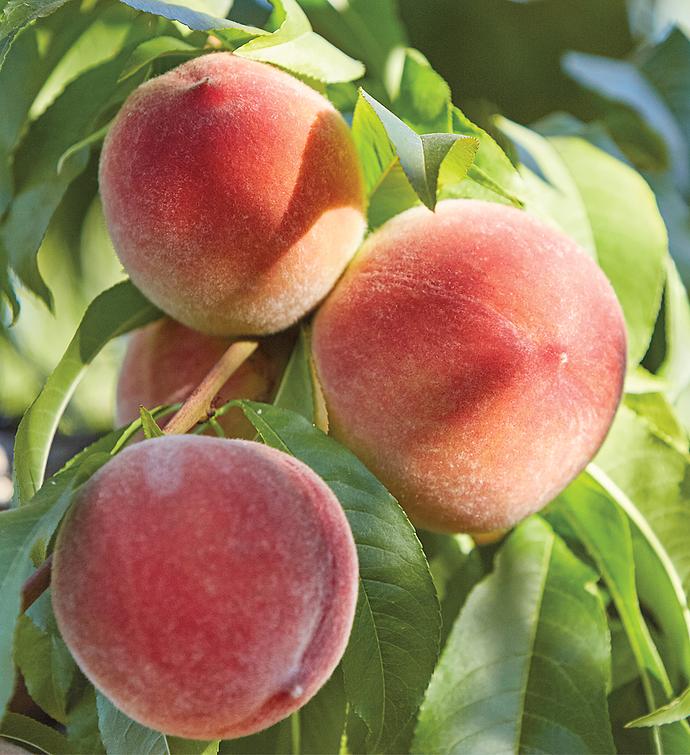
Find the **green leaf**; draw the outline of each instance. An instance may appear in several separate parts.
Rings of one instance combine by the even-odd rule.
[[[9,49],[16,36],[23,28],[36,19],[49,15],[62,6],[68,0],[9,0],[0,13],[0,66],[3,65]]]
[[[640,68],[645,77],[650,81],[661,95],[675,117],[685,138],[686,151],[690,149],[690,38],[676,27],[660,44],[643,52]]]
[[[407,43],[406,32],[400,19],[396,0],[350,0],[346,3],[333,3],[329,0],[301,0],[301,4],[316,27],[330,40],[340,48],[364,61],[370,76],[375,81],[387,81],[390,77],[391,62],[402,46]]]
[[[228,30],[231,39],[235,42],[241,43],[259,36],[271,34],[263,29],[238,23],[225,18],[214,16],[179,3],[172,3],[161,0],[121,0],[127,5],[139,11],[159,16],[174,21],[178,21],[192,30],[201,31],[215,31]]]
[[[145,438],[148,439],[164,436],[164,432],[159,426],[151,413],[143,406],[139,407],[141,423]]]
[[[48,303],[52,304],[52,298],[39,272],[36,255],[49,223],[68,186],[86,167],[88,155],[84,148],[63,164],[61,173],[57,171],[58,161],[66,151],[93,131],[99,114],[112,98],[118,86],[117,80],[123,65],[131,53],[128,49],[113,59],[86,71],[68,85],[51,106],[33,123],[15,156],[14,169],[17,178],[14,197],[0,228],[0,239],[8,250],[11,266],[25,285]],[[146,32],[143,20],[133,22],[130,36],[134,42]],[[122,97],[139,82],[133,77],[119,87]]]
[[[688,688],[678,697],[670,703],[647,715],[636,719],[628,725],[632,727],[638,727],[668,724],[681,721],[690,717],[690,688]]]
[[[343,506],[357,544],[360,572],[360,588],[354,626],[342,664],[347,698],[351,707],[365,722],[369,732],[367,746],[369,752],[398,752],[396,744],[404,728],[414,716],[436,662],[440,629],[439,605],[424,554],[413,528],[393,498],[352,453],[311,425],[304,417],[278,408],[252,402],[232,402],[241,407],[266,444],[290,454],[307,464],[331,487]]]
[[[442,624],[441,647],[445,645],[455,620],[474,586],[485,576],[486,568],[480,556],[479,549],[475,547],[471,537],[467,535],[438,535],[422,532],[424,548],[428,558],[431,572],[441,604]]]
[[[667,383],[670,401],[676,401],[684,392],[690,388],[690,304],[686,290],[681,280],[675,265],[669,256],[667,260],[667,271],[665,297],[665,335],[666,347],[664,360],[658,371],[659,376]]]
[[[565,233],[575,240],[596,260],[597,254],[592,229],[585,206],[576,183],[567,167],[551,143],[536,132],[504,118],[499,118],[496,125],[533,160],[542,175],[543,179],[523,164],[520,169],[527,203],[527,208],[535,214],[555,220]]]
[[[604,580],[622,623],[642,685],[647,709],[652,710],[671,696],[671,688],[667,672],[642,615],[635,579],[635,564],[632,538],[626,513],[615,499],[591,475],[584,473],[569,486],[549,509],[549,518],[556,527],[558,517],[563,517],[595,563]],[[666,748],[663,734],[654,731],[656,752],[664,752]],[[686,637],[686,645],[690,639]]]
[[[45,591],[24,615],[20,616],[15,639],[15,661],[21,672],[28,691],[34,701],[54,719],[64,724],[67,720],[68,694],[77,672],[77,667],[59,632],[52,611],[50,591]]]
[[[628,330],[628,364],[638,364],[647,350],[659,311],[666,270],[668,239],[653,193],[642,177],[628,166],[579,138],[559,137],[550,140],[567,167],[578,188],[586,209],[595,239],[598,260],[616,292],[624,313]]]
[[[125,281],[100,294],[88,308],[76,334],[70,343],[64,355],[41,391],[20,422],[15,441],[15,477],[19,501],[24,503],[32,498],[42,483],[49,449],[60,419],[69,400],[89,364],[109,341],[118,336],[158,318],[161,314],[129,281]]]
[[[98,728],[98,719],[95,689],[83,676],[79,676],[73,688],[71,695],[71,703],[68,715],[66,730],[67,737],[70,744],[70,752],[74,755],[105,755],[105,751]]]
[[[358,61],[351,58],[340,51],[323,38],[310,29],[283,41],[273,37],[263,37],[252,40],[237,50],[236,55],[275,65],[297,74],[325,83],[333,83],[351,81],[361,78],[364,74],[364,66]],[[284,0],[285,5],[288,6],[288,0]]]
[[[462,196],[461,186],[469,182],[478,184],[513,204],[522,207],[522,201],[515,195],[520,183],[520,177],[503,151],[488,133],[473,123],[457,108],[452,105],[450,88],[446,82],[430,65],[426,58],[418,50],[408,49],[403,52],[400,79],[393,109],[407,125],[420,134],[432,132],[452,133],[477,140],[479,147],[469,171],[455,169],[450,164],[452,160],[445,161],[441,168],[438,181],[440,195],[453,197]]]
[[[542,520],[532,518],[518,528],[509,538],[496,559],[495,571],[472,591],[456,623],[431,682],[420,715],[412,751],[421,753],[570,752],[614,752],[605,696],[609,680],[610,646],[604,608],[594,586],[596,575],[570,553],[564,544]]]
[[[19,315],[20,305],[10,277],[9,264],[9,259],[4,245],[0,238],[0,316],[2,313],[3,303],[6,303],[10,313],[10,321],[14,322]],[[3,325],[1,317],[0,318],[0,325]]]
[[[110,457],[105,454],[93,454],[85,464],[74,467],[70,472],[50,480],[28,505],[0,513],[0,719],[4,711],[14,688],[13,641],[17,619],[20,609],[22,587],[33,568],[31,555],[35,547],[46,542],[52,535],[69,505],[75,492],[81,483]]]
[[[342,670],[339,665],[330,679],[308,703],[289,717],[269,728],[251,736],[220,742],[220,755],[264,755],[268,753],[275,755],[339,755],[345,723],[346,703]]]
[[[56,170],[58,174],[62,172],[64,166],[70,159],[88,147],[99,144],[104,140],[112,124],[112,120],[102,127],[83,139],[80,140],[65,150],[57,161]]]
[[[0,215],[3,214],[11,199],[13,191],[12,156],[28,119],[30,108],[57,64],[92,20],[91,14],[81,12],[77,3],[62,8],[49,19],[24,30],[17,39],[0,71],[0,111],[4,114],[0,121]]]
[[[73,755],[68,742],[66,738],[54,729],[33,719],[23,715],[14,713],[7,713],[3,719],[0,728],[0,735],[34,747],[49,755]]]
[[[690,562],[687,545],[690,540],[690,477],[688,473],[688,458],[651,431],[645,422],[628,409],[621,407],[602,449],[595,459],[593,470],[600,469],[606,476],[602,479],[596,474],[598,480],[623,508],[639,530],[649,542],[668,571],[668,579],[673,583],[677,598],[685,613],[688,627],[690,623],[686,597],[690,591]],[[616,486],[611,487],[605,478]]]
[[[645,420],[653,432],[661,438],[672,445],[682,453],[688,453],[688,434],[665,394],[658,392],[648,393],[629,394],[624,396],[624,404]]]
[[[454,133],[475,137],[479,140],[480,146],[475,161],[468,174],[470,178],[511,203],[519,207],[524,205],[521,193],[524,189],[521,178],[519,174],[504,151],[492,137],[484,130],[469,120],[459,108],[452,107],[452,129]]]
[[[274,16],[280,20],[278,28],[272,32],[209,15],[182,5],[155,0],[122,0],[131,7],[178,21],[191,29],[201,31],[214,31],[216,36],[235,49],[235,53],[241,56],[277,65],[294,73],[328,83],[348,81],[360,78],[364,72],[362,64],[343,53],[313,31],[306,15],[295,0],[273,0]]]
[[[394,100],[394,110],[407,125],[418,133],[452,133],[452,108],[450,88],[443,78],[434,70],[421,52],[408,48],[404,53],[398,93]]]
[[[315,413],[315,405],[314,376],[311,368],[310,359],[311,350],[310,343],[310,334],[303,325],[284,372],[273,402],[275,406],[300,414],[313,424]]]
[[[622,103],[631,108],[658,132],[662,135],[670,155],[671,168],[679,181],[687,187],[689,175],[689,159],[688,145],[678,122],[656,89],[632,62],[578,52],[568,52],[563,59],[563,66],[565,71],[580,84],[612,100]]]
[[[174,55],[194,55],[203,54],[204,51],[184,40],[176,37],[166,36],[158,36],[147,40],[137,46],[132,53],[119,77],[119,81],[123,81],[149,65],[159,58]]]
[[[189,740],[168,736],[166,737],[169,755],[218,755],[220,741],[203,741]]]
[[[97,691],[96,695],[98,716],[98,725],[102,740],[108,755],[121,755],[125,753],[137,753],[137,755],[170,755],[165,736],[142,725],[132,720],[113,705],[104,695]]]
[[[459,181],[466,176],[479,146],[478,140],[472,137],[446,133],[438,133],[418,135],[399,118],[364,91],[360,89],[360,98],[356,106],[352,129],[365,167],[365,179],[370,192],[389,169],[395,154],[410,184],[421,201],[430,209],[434,210],[441,165],[447,157],[450,161],[455,179]]]

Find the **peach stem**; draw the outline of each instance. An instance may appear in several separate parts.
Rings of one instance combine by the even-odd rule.
[[[52,561],[52,553],[41,564],[27,579],[24,583],[22,590],[22,595],[21,612],[26,611],[47,588],[50,585]]]
[[[222,387],[232,375],[258,347],[258,343],[254,341],[237,341],[231,345],[164,428],[165,434],[185,434],[199,422],[208,418],[211,403]]]

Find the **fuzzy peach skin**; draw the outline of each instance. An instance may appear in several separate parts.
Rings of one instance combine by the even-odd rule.
[[[208,740],[240,737],[266,728],[304,705],[328,679],[344,652],[354,616],[358,579],[356,548],[343,510],[326,484],[304,464],[283,453],[250,441],[182,435],[147,440],[120,453],[87,483],[60,530],[54,556],[52,599],[61,634],[85,675],[127,715],[156,730],[186,738]]]
[[[430,530],[484,532],[508,527],[544,506],[582,470],[603,441],[620,400],[626,365],[626,336],[622,312],[610,284],[595,263],[568,237],[518,209],[479,201],[453,200],[440,202],[435,213],[419,207],[397,216],[369,238],[350,268],[316,316],[313,334],[314,357],[335,437],[349,446],[396,495],[416,525]]]
[[[215,53],[196,58],[140,86],[125,102],[107,136],[102,153],[99,178],[105,218],[118,256],[134,283],[161,309],[187,326],[214,335],[261,335],[283,330],[298,320],[327,294],[358,247],[365,228],[363,182],[354,144],[344,120],[324,97],[290,75],[268,65],[225,53]]]
[[[169,318],[164,318],[134,332],[130,337],[118,380],[116,407],[116,425],[127,424],[138,417],[140,405],[150,408],[184,401],[201,382],[231,344],[233,340],[206,335],[188,328]],[[270,401],[277,389],[281,375],[289,357],[289,338],[282,334],[262,340],[258,349],[241,365],[220,390],[214,402],[214,406],[220,406],[233,399],[243,398],[258,401]],[[256,431],[239,409],[233,409],[220,416],[219,422],[227,437],[254,438]]]

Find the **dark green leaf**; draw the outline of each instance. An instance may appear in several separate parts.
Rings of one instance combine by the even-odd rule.
[[[12,154],[18,143],[29,114],[33,102],[58,62],[62,58],[92,19],[91,15],[80,11],[79,5],[75,3],[62,8],[39,27],[35,25],[24,30],[17,39],[0,71],[0,112],[4,113],[0,121],[0,216],[4,212],[10,201],[13,189],[12,166]]]
[[[180,38],[168,36],[159,36],[144,41],[133,51],[118,79],[121,81],[130,77],[156,60],[161,57],[172,55],[189,55],[202,54],[203,51]]]
[[[552,509],[553,515],[564,517],[595,563],[605,582],[623,626],[642,685],[647,710],[652,710],[670,697],[671,689],[668,675],[641,612],[635,578],[635,567],[633,543],[626,513],[602,486],[591,475],[583,474],[563,492]],[[666,751],[665,733],[654,732],[657,753]],[[690,642],[690,637],[685,637],[686,647]]]
[[[64,166],[70,159],[87,148],[101,143],[105,138],[112,124],[112,120],[102,127],[88,136],[72,145],[62,154],[58,160],[56,168],[58,174],[61,173]]]
[[[685,138],[686,150],[690,150],[690,39],[679,28],[672,30],[663,42],[653,48],[645,50],[640,65],[641,71],[661,95],[675,117]],[[686,155],[686,166],[690,156],[690,151]]]
[[[597,92],[605,97],[625,104],[633,109],[662,135],[670,153],[671,167],[677,178],[683,185],[687,186],[690,167],[688,145],[678,122],[656,89],[631,62],[582,53],[570,52],[564,58],[563,65],[567,73],[582,85]]]
[[[77,681],[79,689],[73,689],[72,702],[68,715],[66,730],[69,746],[69,752],[73,755],[104,755],[105,751],[98,728],[98,716],[96,702],[96,695],[94,687],[81,675]]]
[[[41,277],[36,260],[36,254],[51,219],[71,181],[85,169],[88,159],[87,149],[80,150],[64,163],[61,173],[57,171],[58,161],[66,151],[93,131],[98,116],[113,96],[118,86],[118,76],[131,51],[127,49],[114,59],[89,69],[69,84],[55,101],[31,127],[15,156],[16,187],[13,200],[0,227],[0,238],[8,250],[11,266],[25,285],[50,304],[52,299]],[[132,43],[145,34],[147,30],[142,19],[133,23],[130,35]],[[122,95],[139,82],[133,77],[119,87]]]
[[[0,728],[0,735],[34,747],[49,755],[73,755],[68,742],[66,738],[54,729],[33,719],[26,716],[14,713],[7,713],[3,719]]]
[[[51,14],[63,5],[68,0],[9,0],[0,13],[0,67],[4,62],[9,49],[17,34],[30,23],[36,19]]]
[[[135,753],[139,755],[170,755],[165,735],[138,724],[116,708],[105,696],[98,692],[96,693],[99,730],[107,755],[122,755],[126,753]]]
[[[28,505],[0,513],[0,719],[12,694],[14,685],[13,640],[20,607],[22,586],[32,570],[32,553],[35,547],[46,542],[53,534],[80,484],[111,457],[105,454],[93,454],[84,465],[75,466],[70,472],[50,480]]]
[[[442,625],[441,648],[445,645],[454,623],[472,589],[485,575],[486,569],[479,552],[469,535],[437,535],[430,533],[422,533],[423,543],[429,560],[430,568],[441,604]]]
[[[341,740],[345,724],[346,702],[342,670],[338,667],[331,678],[307,704],[289,717],[269,728],[254,735],[220,743],[220,755],[264,755],[268,753],[275,755],[336,755],[340,753]]]
[[[609,680],[610,648],[604,608],[594,586],[596,575],[576,558],[544,522],[534,517],[519,527],[509,538],[497,557],[495,571],[472,591],[454,627],[432,680],[421,712],[412,751],[422,753],[569,752],[609,753],[614,751],[605,696]]]
[[[284,372],[273,403],[277,407],[298,413],[313,423],[314,417],[315,398],[314,393],[314,377],[310,362],[310,334],[303,325]]]
[[[15,444],[15,476],[19,501],[23,503],[31,499],[42,483],[49,448],[61,416],[73,392],[89,364],[106,344],[114,338],[160,317],[160,313],[128,280],[102,293],[89,307],[78,330],[63,357],[46,383],[44,388],[24,416],[18,429]]]
[[[440,626],[438,601],[421,546],[411,525],[393,498],[352,454],[297,414],[266,405],[250,402],[237,402],[267,444],[291,454],[311,467],[331,487],[343,506],[357,543],[360,571],[360,589],[354,626],[343,661],[346,694],[350,705],[365,722],[369,731],[367,746],[369,752],[397,752],[396,744],[405,727],[416,712],[436,661]]]
[[[21,672],[28,691],[34,701],[54,719],[62,723],[67,723],[68,694],[77,672],[75,663],[59,633],[52,610],[50,591],[46,591],[36,601],[25,614],[20,617],[15,638],[15,661]]]

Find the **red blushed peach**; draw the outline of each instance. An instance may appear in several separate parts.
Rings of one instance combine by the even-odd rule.
[[[165,312],[192,328],[215,335],[259,335],[281,331],[297,321],[327,294],[358,247],[365,229],[363,183],[355,148],[346,123],[326,99],[299,80],[275,68],[224,52],[201,56],[140,86],[124,104],[106,138],[100,162],[100,186],[105,217],[118,256],[135,284]]]
[[[580,472],[602,443],[620,400],[626,365],[626,337],[622,312],[613,291],[600,269],[576,244],[555,229],[517,209],[478,201],[453,200],[440,203],[435,213],[419,207],[399,215],[370,237],[315,319],[313,338],[314,355],[334,436],[352,448],[394,493],[417,526],[434,530],[481,532],[508,527],[545,505]]]
[[[208,740],[240,737],[266,728],[304,705],[328,679],[344,652],[354,616],[358,579],[356,549],[344,512],[328,486],[304,464],[283,453],[250,441],[179,435],[148,440],[122,451],[85,485],[59,532],[53,567],[53,605],[62,636],[87,677],[126,714],[151,728],[186,738]]]
[[[200,383],[229,347],[232,340],[206,335],[190,329],[171,319],[165,318],[136,331],[130,338],[117,385],[116,421],[119,426],[138,418],[140,405],[150,408],[184,401]],[[270,401],[276,390],[289,354],[289,337],[279,335],[262,341],[258,349],[233,374],[218,393],[213,405],[219,406],[233,399],[243,398],[258,401]],[[219,422],[227,437],[253,438],[256,433],[239,409],[232,409],[219,418]]]

